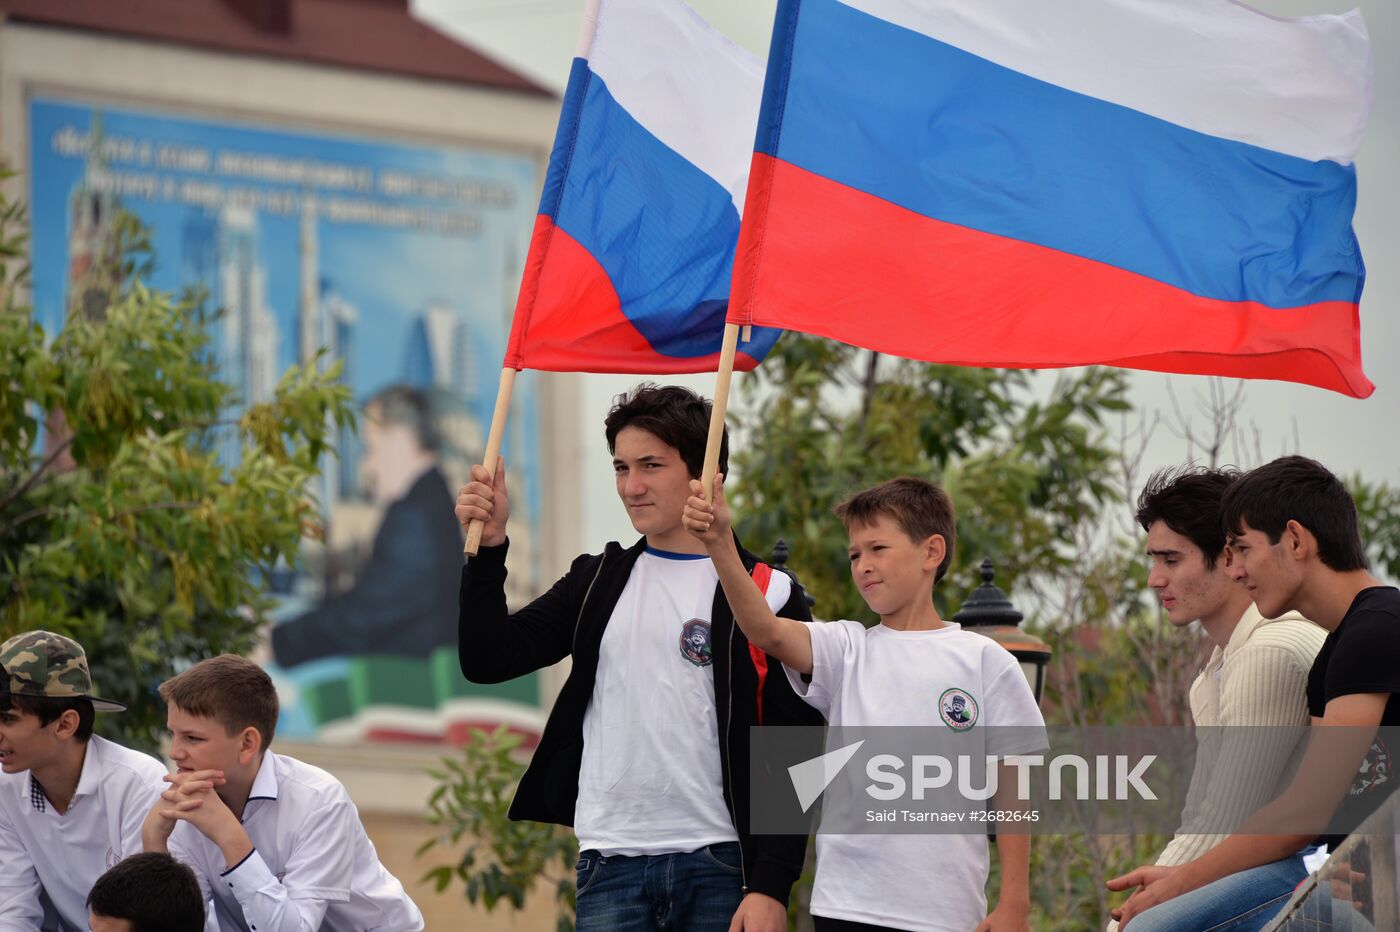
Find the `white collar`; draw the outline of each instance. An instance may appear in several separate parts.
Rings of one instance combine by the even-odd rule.
[[[1267,622],[1252,601],[1237,623],[1228,640],[1223,652],[1224,656],[1230,656],[1242,648],[1256,629],[1262,624]]]
[[[248,802],[255,800],[274,800],[278,798],[279,788],[274,760],[275,755],[270,751],[264,753],[261,763],[250,790]]]
[[[102,770],[101,764],[96,760],[100,755],[99,746],[104,740],[94,735],[87,740],[79,780],[68,806],[69,811],[78,799],[97,792]],[[44,812],[51,803],[44,788],[35,778],[32,770],[26,773],[25,795],[30,801],[35,811]]]

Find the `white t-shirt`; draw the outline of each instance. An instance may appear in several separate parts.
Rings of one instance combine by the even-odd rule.
[[[104,872],[125,857],[142,852],[140,830],[145,817],[166,785],[161,781],[167,767],[154,758],[93,735],[88,743],[77,788],[68,809],[60,815],[33,780],[31,772],[0,774],[0,932],[31,932],[40,928],[44,914],[41,891],[68,929],[88,929],[86,899],[93,884]]]
[[[951,717],[960,732],[987,726],[1044,726],[1030,686],[1013,655],[990,639],[962,629],[956,622],[934,631],[899,631],[880,625],[867,629],[856,621],[810,622],[814,667],[810,685],[790,669],[784,668],[795,691],[836,726],[927,726],[947,729]],[[818,834],[816,875],[811,908],[813,915],[912,930],[970,932],[986,914],[985,886],[988,873],[988,846],[983,824],[969,826],[968,834]],[[986,754],[1000,756],[1034,752],[1045,745],[1019,734],[1020,746],[997,746],[997,736],[987,742]]]
[[[707,845],[738,840],[723,794],[712,660],[715,653],[730,649],[728,644],[711,644],[710,622],[719,579],[710,559],[704,555],[675,554],[649,548],[638,558],[604,632],[593,694],[582,725],[584,742],[574,825],[581,850],[598,850],[601,854],[634,856],[694,851]],[[792,586],[785,574],[773,572],[766,598],[775,612],[787,602]],[[734,774],[736,780],[748,780],[748,774]]]
[[[169,839],[169,853],[193,868],[206,895],[215,904],[205,929],[269,932],[364,932],[368,930],[411,932],[425,928],[421,914],[398,880],[384,868],[359,819],[358,811],[341,783],[324,770],[283,755],[265,753],[244,808],[243,825],[255,848],[243,861],[229,869],[218,846],[187,822],[178,823]]]

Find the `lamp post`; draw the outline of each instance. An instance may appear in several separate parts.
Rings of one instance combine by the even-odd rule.
[[[787,564],[790,554],[789,546],[784,538],[778,538],[775,543],[771,552],[770,561],[772,568],[787,574],[794,584],[802,588],[794,572],[788,568]],[[803,594],[809,610],[815,606],[815,598],[803,589]]]
[[[1041,639],[1018,628],[1024,614],[1014,607],[1004,592],[993,584],[995,568],[990,558],[983,560],[980,569],[982,583],[970,595],[952,619],[963,627],[990,638],[1005,648],[1016,658],[1032,689],[1037,703],[1041,700],[1044,684],[1045,670],[1052,654],[1050,647]]]

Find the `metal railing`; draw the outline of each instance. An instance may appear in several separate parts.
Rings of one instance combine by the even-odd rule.
[[[1264,932],[1394,932],[1400,929],[1400,911],[1397,907],[1397,890],[1400,886],[1400,876],[1397,872],[1397,850],[1400,846],[1400,793],[1395,793],[1331,854],[1325,863],[1297,889],[1285,910],[1265,928]]]

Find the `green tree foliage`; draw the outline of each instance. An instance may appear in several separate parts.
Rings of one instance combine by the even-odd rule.
[[[270,401],[249,406],[229,423],[230,391],[216,376],[199,302],[150,291],[140,279],[150,260],[145,235],[130,216],[119,219],[112,240],[79,284],[66,326],[52,340],[33,320],[24,300],[24,217],[19,205],[0,197],[0,638],[36,627],[63,632],[83,643],[101,693],[129,704],[128,713],[98,717],[99,731],[153,750],[165,718],[154,687],[185,663],[227,651],[249,651],[269,606],[262,581],[275,564],[294,562],[302,537],[318,533],[317,510],[307,491],[333,427],[352,420],[348,389],[337,383],[338,368],[322,370],[319,362],[287,371]],[[236,435],[243,453],[235,466],[215,455],[214,439]]]
[[[822,617],[875,620],[849,581],[846,535],[831,511],[846,495],[885,479],[907,474],[937,479],[951,492],[959,510],[955,561],[935,596],[941,609],[955,608],[978,581],[976,567],[986,555],[997,561],[997,582],[1007,589],[1026,576],[1050,577],[1067,569],[1073,560],[1076,531],[1115,499],[1116,450],[1105,426],[1109,416],[1128,410],[1126,377],[1120,370],[1096,369],[1056,376],[1048,388],[1030,372],[932,365],[882,356],[827,340],[787,334],[760,368],[745,378],[733,468],[741,477],[731,491],[741,537],[748,542],[787,538],[803,583],[816,598]]]
[[[449,853],[453,861],[433,867],[425,875],[441,893],[457,885],[470,904],[481,903],[489,913],[504,901],[519,911],[538,882],[552,888],[557,902],[557,932],[570,932],[574,927],[576,840],[571,830],[553,824],[511,821],[506,814],[525,765],[517,758],[522,739],[502,725],[491,732],[471,728],[468,742],[459,758],[443,758],[442,769],[428,771],[438,784],[430,799],[429,822],[439,831],[418,849],[420,858],[431,851]]]
[[[1393,582],[1400,582],[1400,491],[1385,484],[1369,482],[1358,475],[1349,479],[1346,484],[1356,503],[1362,540],[1366,543],[1372,571]]]

